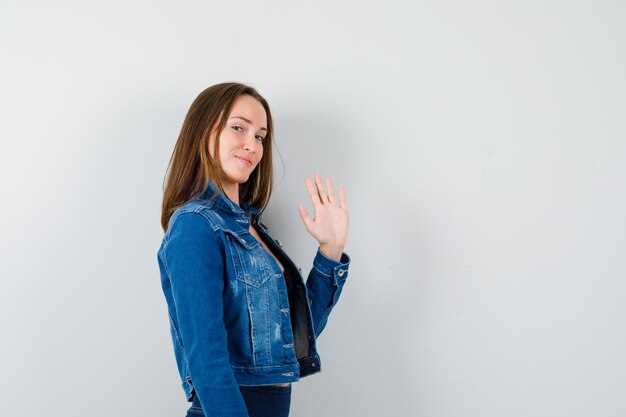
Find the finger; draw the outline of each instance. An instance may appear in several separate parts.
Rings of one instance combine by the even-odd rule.
[[[322,204],[326,203],[328,200],[327,201],[327,196],[325,193],[322,182],[321,177],[319,174],[315,174],[314,179],[315,177],[315,182],[320,200]]]
[[[329,176],[326,176],[326,182],[328,193],[328,200],[329,200],[331,204],[336,205],[336,203],[334,191],[333,187],[332,182]]]
[[[340,208],[345,209],[347,209],[346,198],[346,194],[345,189],[342,185],[339,190],[340,200]]]
[[[299,203],[298,205],[299,209],[299,213],[302,220],[305,225],[306,229],[310,231],[312,227],[312,223],[313,223],[309,216],[307,211],[303,205],[303,204]]]
[[[319,195],[316,189],[314,184],[308,176],[306,178],[305,176],[305,181],[308,191],[310,197],[314,207],[314,209],[321,203],[319,197]]]

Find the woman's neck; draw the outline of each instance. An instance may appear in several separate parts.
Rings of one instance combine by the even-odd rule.
[[[231,184],[223,185],[224,190],[225,194],[232,202],[238,206],[240,205],[239,202],[239,184],[235,183]]]

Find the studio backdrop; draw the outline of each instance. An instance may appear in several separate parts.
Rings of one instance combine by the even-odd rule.
[[[161,238],[160,211],[165,171],[189,105],[205,87],[228,80],[252,84],[269,101],[275,121],[275,187],[264,221],[305,273],[309,269],[318,246],[298,218],[299,201],[312,211],[303,179],[319,172],[346,188],[351,233],[345,250],[353,260],[342,296],[318,342],[323,372],[294,383],[291,410],[293,417],[420,416],[428,417],[625,416],[626,234],[626,3],[618,1],[282,1],[2,1],[0,8],[0,183],[1,187],[0,416],[183,416],[188,406],[178,377],[156,257]]]

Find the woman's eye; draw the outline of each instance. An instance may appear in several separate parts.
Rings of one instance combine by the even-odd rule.
[[[237,125],[233,125],[235,126],[232,126],[232,129],[239,132],[243,132],[244,130],[241,126]],[[256,135],[255,137],[258,141],[262,142],[265,138],[261,135]]]

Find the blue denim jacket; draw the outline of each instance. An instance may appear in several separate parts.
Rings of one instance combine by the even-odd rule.
[[[262,213],[242,200],[239,207],[232,202],[209,180],[206,191],[198,198],[177,209],[172,215],[157,255],[163,291],[167,302],[172,340],[183,388],[189,401],[197,394],[206,415],[235,417],[248,415],[238,385],[266,385],[296,381],[300,378],[321,371],[321,365],[315,341],[326,325],[329,313],[336,304],[347,276],[350,258],[343,252],[339,263],[323,255],[319,247],[305,285],[301,272],[261,223]],[[248,230],[251,224],[284,267],[284,274],[274,259]]]

